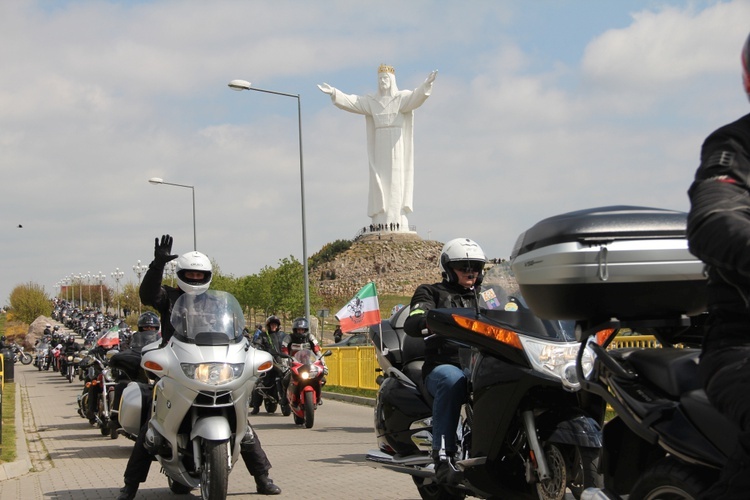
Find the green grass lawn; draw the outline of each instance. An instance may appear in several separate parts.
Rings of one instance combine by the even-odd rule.
[[[15,408],[15,395],[16,387],[14,383],[6,383],[4,391],[2,395],[2,442],[0,445],[0,463],[13,462],[16,458]]]

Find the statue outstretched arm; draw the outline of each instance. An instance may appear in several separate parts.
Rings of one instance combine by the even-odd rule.
[[[434,82],[436,78],[438,71],[439,70],[433,70],[428,76],[425,81],[425,83],[430,84]]]
[[[326,83],[322,83],[324,84],[317,85],[320,90],[325,93],[329,95],[332,95],[335,90],[335,88]]]

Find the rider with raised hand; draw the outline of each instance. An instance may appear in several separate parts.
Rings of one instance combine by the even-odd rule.
[[[456,238],[446,243],[441,252],[439,263],[443,278],[442,282],[430,285],[424,284],[417,288],[410,302],[410,313],[404,324],[404,330],[407,335],[425,338],[425,359],[422,370],[423,381],[428,391],[433,397],[432,414],[433,428],[432,457],[435,463],[435,473],[439,482],[449,484],[460,483],[461,475],[454,462],[457,449],[456,434],[461,408],[467,397],[467,380],[460,366],[458,345],[445,338],[427,331],[426,315],[429,310],[437,308],[476,307],[476,288],[481,284],[483,268],[486,262],[485,254],[477,243],[467,238]]]
[[[139,294],[142,303],[155,308],[161,315],[162,338],[161,347],[167,346],[175,330],[170,321],[172,308],[177,299],[185,293],[196,295],[202,294],[209,289],[212,277],[212,266],[207,256],[197,251],[192,251],[179,256],[171,253],[173,238],[167,234],[155,240],[154,258],[141,283]],[[248,470],[255,480],[258,494],[266,495],[280,494],[281,490],[268,476],[271,465],[261,446],[260,439],[248,422],[248,433],[241,442],[241,455]],[[118,500],[132,500],[135,496],[140,484],[147,479],[152,459],[144,445],[148,422],[141,428],[124,473],[125,486],[121,488]],[[162,277],[166,263],[177,258],[176,272],[178,288],[162,285]]]

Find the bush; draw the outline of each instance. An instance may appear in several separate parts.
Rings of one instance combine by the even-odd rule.
[[[348,240],[337,240],[323,246],[320,251],[309,258],[309,263],[310,267],[315,268],[323,264],[333,261],[336,257],[338,255],[349,249],[352,245],[352,241]]]
[[[10,305],[14,318],[24,323],[31,324],[38,316],[51,316],[53,307],[51,301],[45,292],[43,287],[30,281],[28,284],[16,286],[13,290],[10,296]]]

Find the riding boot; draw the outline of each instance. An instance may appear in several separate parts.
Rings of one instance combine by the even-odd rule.
[[[450,485],[459,485],[463,480],[463,473],[456,465],[452,453],[443,453],[442,450],[432,450],[432,458],[435,465],[435,473],[437,484]]]
[[[281,493],[281,488],[274,484],[267,474],[263,474],[261,475],[255,476],[255,480],[257,489],[257,493],[264,495],[277,495]]]
[[[117,498],[117,500],[133,500],[135,497],[139,487],[140,483],[136,482],[134,483],[130,482],[126,482],[124,487],[120,489],[120,494]]]

